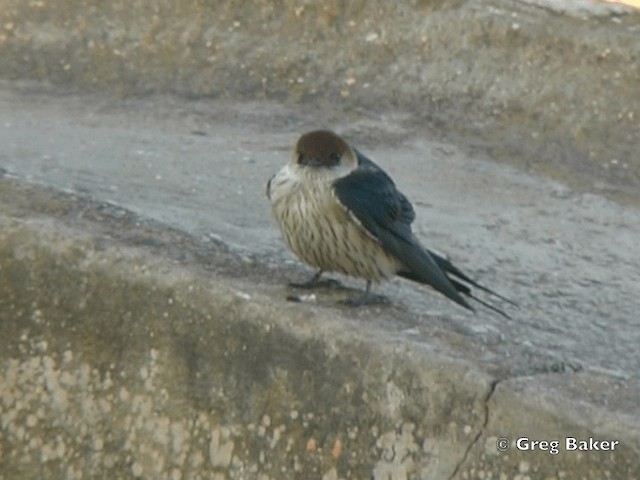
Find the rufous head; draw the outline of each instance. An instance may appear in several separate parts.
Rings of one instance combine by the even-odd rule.
[[[298,140],[294,148],[292,159],[292,163],[302,167],[307,167],[320,169],[324,168],[333,169],[344,169],[351,170],[357,167],[357,158],[354,152],[348,144],[343,138],[331,131],[325,130],[318,130],[303,134]]]

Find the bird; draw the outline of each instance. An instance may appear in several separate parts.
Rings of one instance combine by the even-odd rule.
[[[516,303],[475,281],[452,263],[447,257],[424,247],[413,233],[411,226],[416,217],[414,208],[405,195],[399,191],[390,176],[372,160],[350,145],[344,138],[330,130],[315,130],[302,134],[295,144],[289,161],[267,181],[266,195],[270,203],[273,215],[287,246],[301,261],[317,270],[308,282],[291,285],[310,289],[319,285],[323,272],[337,272],[367,281],[363,294],[345,301],[348,305],[357,306],[378,302],[381,297],[372,294],[371,285],[397,276],[416,282],[428,285],[467,310],[476,311],[468,300],[473,300],[507,318],[512,318],[500,308],[476,296],[471,289],[475,288],[516,307]]]

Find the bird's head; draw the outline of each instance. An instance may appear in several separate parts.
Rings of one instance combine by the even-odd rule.
[[[330,131],[324,130],[319,130],[303,134],[298,140],[293,151],[292,159],[292,163],[298,167],[307,170],[332,170],[339,176],[343,174],[347,174],[358,166],[357,156],[353,150],[342,137]]]

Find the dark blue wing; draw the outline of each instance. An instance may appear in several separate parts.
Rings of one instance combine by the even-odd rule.
[[[336,180],[333,185],[336,197],[360,222],[364,228],[380,242],[384,249],[402,261],[411,273],[410,278],[430,285],[454,301],[467,308],[471,308],[428,252],[415,239],[411,230],[411,224],[415,218],[415,212],[410,202],[396,187],[390,177],[376,164],[357,151],[359,167],[347,175]]]
[[[353,212],[367,230],[380,240],[390,234],[410,243],[414,242],[410,224],[415,220],[415,213],[413,207],[407,198],[397,190],[393,181],[379,166],[356,150],[359,167],[350,174],[337,180],[334,184],[335,192],[338,198],[349,210]]]

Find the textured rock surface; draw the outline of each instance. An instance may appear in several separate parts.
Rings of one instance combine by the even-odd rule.
[[[286,478],[372,478],[377,479],[506,478],[561,478],[568,475],[583,478],[633,478],[639,474],[637,460],[640,445],[636,401],[640,392],[633,383],[577,374],[568,377],[555,374],[500,381],[490,378],[473,359],[455,359],[443,345],[418,343],[376,325],[389,312],[369,310],[362,319],[337,310],[282,302],[266,271],[218,245],[203,251],[189,237],[143,220],[120,209],[4,179],[0,184],[0,321],[3,331],[0,359],[0,478],[84,478],[88,477],[253,479]],[[615,452],[523,452],[512,446],[508,453],[497,452],[496,444],[501,437],[564,441],[566,436],[619,441]]]
[[[275,2],[0,0],[0,109],[0,478],[109,478],[309,479],[640,478],[640,352],[640,258],[637,254],[640,128],[639,14],[625,8],[583,0],[380,2]],[[293,265],[269,219],[262,191],[266,179],[285,159],[297,133],[320,125],[335,128],[382,163],[416,205],[416,234],[522,305],[511,323],[480,310],[474,317],[423,289],[395,281],[384,287],[394,306],[353,311],[336,306],[346,290],[320,290],[308,304],[286,304],[286,280],[309,273]],[[614,451],[566,451],[566,438],[618,442]],[[555,175],[558,184],[522,170]],[[495,164],[494,158],[523,168]]]
[[[210,279],[153,257],[140,250],[92,236],[52,219],[8,218],[5,210],[0,218],[0,320],[3,327],[0,386],[0,418],[2,422],[0,474],[4,478],[150,477],[155,478],[339,478],[390,478],[409,478],[429,470],[441,478],[451,473],[484,422],[489,381],[468,364],[421,354],[404,342],[382,337],[381,331],[360,332],[337,316],[274,303],[253,284],[219,277]],[[56,206],[73,210],[92,206],[66,205],[58,197]]]

